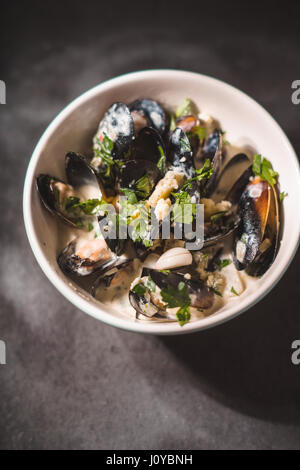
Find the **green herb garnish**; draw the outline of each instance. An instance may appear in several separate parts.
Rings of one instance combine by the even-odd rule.
[[[137,284],[132,288],[132,292],[133,291],[140,296],[143,296],[146,292],[146,288],[144,284],[140,283],[138,284]]]
[[[190,319],[190,307],[191,301],[188,293],[188,289],[184,282],[179,282],[177,289],[170,285],[168,285],[167,289],[162,289],[160,293],[162,297],[163,301],[167,303],[166,308],[173,308],[180,307],[176,314],[179,324],[182,326],[187,323]]]
[[[192,135],[193,134],[197,135],[200,141],[205,139],[207,135],[207,129],[201,126],[195,126],[192,131]]]
[[[278,173],[274,171],[271,162],[265,158],[262,159],[262,155],[256,154],[253,158],[252,170],[255,175],[260,177],[263,180],[268,182],[272,187],[276,184],[277,180]]]
[[[146,287],[148,287],[151,292],[155,292],[156,288],[156,286],[154,282],[150,276],[149,275],[146,279],[145,283]]]
[[[227,214],[227,211],[219,211],[212,215],[211,216],[210,218],[212,223],[217,223],[223,216]]]
[[[284,200],[284,198],[288,196],[288,193],[284,192],[280,192],[279,197],[280,204],[283,200]]]
[[[152,189],[152,185],[149,177],[147,173],[141,177],[136,183],[135,186],[136,190],[135,191],[137,195],[138,196],[142,199],[146,199],[150,194]]]
[[[217,265],[219,270],[221,270],[227,266],[231,264],[232,261],[228,259],[220,259],[216,261],[216,265]]]
[[[187,136],[185,135],[180,139],[181,149],[184,153],[189,152],[193,151],[192,150],[190,142]]]
[[[213,292],[218,296],[222,297],[222,295],[219,291],[214,288],[212,288]]]
[[[163,149],[159,144],[158,148],[161,156],[157,164],[158,169],[161,171],[163,175],[165,174],[166,170],[166,157]]]
[[[186,98],[178,107],[176,110],[175,115],[177,118],[183,116],[189,115],[198,114],[198,110],[196,106],[191,99],[187,98]]]
[[[236,291],[232,285],[231,290],[231,291],[234,295],[239,296],[239,295]]]
[[[92,223],[89,222],[88,225],[88,230],[89,232],[92,231],[94,227]]]

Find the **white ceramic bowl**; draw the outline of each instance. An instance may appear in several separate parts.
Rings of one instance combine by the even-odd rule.
[[[299,164],[294,151],[285,134],[271,116],[255,101],[240,91],[225,83],[210,77],[194,73],[172,70],[151,70],[120,76],[96,86],[73,101],[53,120],[42,136],[32,155],[25,180],[23,205],[25,225],[30,244],[34,254],[43,271],[56,288],[79,309],[111,325],[137,332],[160,334],[180,334],[197,331],[215,325],[231,318],[251,307],[271,290],[284,273],[296,252],[300,229],[300,213],[299,209],[300,193]],[[94,300],[84,292],[75,288],[59,269],[56,262],[57,250],[57,222],[41,206],[35,186],[35,178],[40,173],[46,173],[63,178],[64,155],[69,150],[85,153],[91,144],[91,139],[104,112],[114,101],[122,101],[128,103],[140,97],[151,97],[166,105],[177,104],[187,97],[192,98],[203,112],[207,112],[217,118],[227,133],[227,138],[231,143],[239,145],[249,145],[271,160],[275,169],[279,172],[281,189],[289,193],[284,202],[284,224],[281,245],[275,261],[266,274],[240,296],[229,303],[216,313],[211,316],[181,327],[176,323],[156,323],[136,321],[113,311],[109,307]]]

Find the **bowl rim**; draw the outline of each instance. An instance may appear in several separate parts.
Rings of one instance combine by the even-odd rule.
[[[156,77],[166,78],[166,75],[178,76],[182,79],[187,78],[201,79],[213,82],[215,85],[224,87],[232,93],[239,95],[259,108],[264,117],[269,121],[281,136],[289,154],[298,168],[298,172],[300,177],[299,162],[294,149],[283,130],[271,115],[255,100],[242,91],[223,81],[210,76],[194,72],[172,69],[152,69],[128,73],[105,81],[89,89],[73,100],[65,107],[59,113],[49,124],[40,138],[31,156],[26,173],[23,192],[23,213],[25,228],[30,245],[37,261],[45,275],[61,294],[65,297],[77,308],[101,321],[113,326],[130,331],[151,334],[166,335],[185,334],[200,331],[215,326],[235,317],[252,307],[270,292],[286,271],[296,253],[299,244],[300,216],[298,222],[298,237],[294,236],[289,242],[287,255],[274,272],[265,281],[264,285],[265,289],[258,296],[255,292],[248,296],[250,300],[244,299],[243,306],[239,307],[240,304],[232,305],[227,312],[221,312],[189,323],[182,327],[176,323],[156,323],[135,321],[131,318],[116,317],[110,313],[102,310],[101,305],[97,306],[81,296],[61,278],[50,264],[44,254],[34,228],[32,206],[32,193],[35,186],[35,170],[43,149],[59,125],[80,105],[100,92],[104,92],[128,81],[138,79]]]

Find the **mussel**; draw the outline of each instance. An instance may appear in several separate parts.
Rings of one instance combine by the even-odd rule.
[[[105,144],[105,137],[113,144],[111,149],[109,149],[113,159],[124,159],[133,139],[133,121],[129,108],[123,103],[117,102],[112,104],[100,122],[96,135],[94,137],[94,147],[97,151],[101,146],[101,142]]]
[[[133,159],[139,160],[141,159],[150,161],[158,165],[163,172],[165,172],[165,146],[163,141],[160,135],[156,129],[149,127],[144,127],[133,142],[131,147],[131,151],[130,158]]]
[[[208,197],[211,195],[215,188],[217,183],[220,170],[222,163],[223,158],[222,153],[222,135],[220,129],[215,129],[207,138],[204,143],[201,153],[200,158],[197,156],[195,156],[195,164],[196,168],[200,168],[205,160],[208,159],[212,162],[213,173],[205,185],[205,196]]]
[[[248,273],[255,276],[260,276],[269,268],[273,261],[276,253],[278,243],[279,223],[279,219],[277,197],[275,189],[267,182],[257,176],[252,178],[245,188],[241,196],[239,204],[239,212],[241,219],[238,235],[234,244],[234,262],[237,269],[240,270],[247,269]]]
[[[188,137],[182,129],[178,127],[174,131],[171,135],[169,145],[168,151],[167,158],[171,164],[171,169],[185,174],[187,178],[192,178],[195,173],[195,169],[193,161],[193,154],[191,146]]]
[[[80,228],[88,228],[85,222],[92,218],[80,210],[76,205],[80,200],[80,196],[84,195],[84,189],[88,188],[90,194],[91,190],[95,198],[99,198],[101,194],[97,178],[93,170],[82,156],[73,152],[68,152],[65,158],[65,166],[67,179],[67,183],[54,177],[44,174],[40,174],[37,178],[37,186],[40,197],[45,207],[54,215],[73,227]]]
[[[165,132],[166,126],[166,114],[164,110],[160,104],[153,100],[144,98],[145,99],[139,99],[130,104],[129,108],[134,121],[135,125],[138,129],[142,127],[140,126],[146,127],[141,124],[141,118],[143,118],[143,122],[147,125],[156,129],[161,135]]]
[[[146,160],[130,160],[125,162],[121,168],[119,177],[118,181],[120,190],[127,188],[133,190],[138,199],[145,199],[149,197],[153,190],[157,182],[162,178],[162,174],[158,168],[153,162]]]
[[[213,304],[214,300],[214,294],[213,290],[204,283],[200,278],[194,279],[186,279],[183,272],[181,272],[178,270],[167,273],[162,272],[154,269],[144,268],[142,276],[150,276],[153,282],[161,289],[168,289],[168,286],[172,286],[175,290],[182,281],[187,288],[190,299],[192,307],[206,309],[210,308]]]
[[[57,260],[60,267],[63,272],[68,275],[73,274],[80,276],[88,276],[100,270],[102,275],[119,263],[119,257],[112,254],[104,239],[96,238],[91,240],[85,240],[81,243],[76,239],[72,240],[63,250],[59,255]]]
[[[128,267],[133,260],[128,258],[122,257],[116,257],[114,264],[107,269],[101,269],[100,275],[96,279],[92,284],[90,292],[93,297],[96,297],[97,289],[102,285],[106,287],[110,287],[114,284],[117,285],[119,280],[119,275],[122,275],[124,269]]]
[[[226,199],[232,201],[233,194],[237,203],[241,193],[237,193],[237,187],[233,182],[237,183],[242,174],[244,177],[244,182],[246,177],[245,170],[250,166],[250,160],[246,154],[242,153],[238,153],[233,156],[228,162],[225,166],[220,173],[216,187],[212,196],[216,202]],[[240,184],[243,188],[243,181],[240,181]],[[232,189],[231,196],[228,188]]]

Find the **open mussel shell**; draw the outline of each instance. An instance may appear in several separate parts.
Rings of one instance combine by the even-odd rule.
[[[254,177],[247,185],[240,199],[238,210],[241,218],[241,223],[238,237],[234,245],[234,261],[235,265],[238,270],[243,270],[253,262],[257,255],[264,236],[270,208],[271,194],[271,186],[265,181],[258,177]]]
[[[65,159],[65,167],[67,179],[68,183],[76,190],[80,190],[85,187],[90,191],[92,190],[95,197],[101,197],[101,188],[99,180],[96,175],[94,170],[88,163],[84,157],[77,153],[73,152],[67,152]]]
[[[166,114],[164,110],[160,104],[153,100],[144,98],[145,99],[139,99],[130,104],[129,108],[134,118],[135,113],[139,114],[144,118],[147,125],[154,128],[161,134],[163,134],[166,128]]]
[[[205,196],[209,197],[215,189],[218,179],[220,170],[222,163],[223,158],[222,153],[222,135],[220,129],[215,129],[207,138],[204,143],[201,153],[200,158],[197,156],[195,156],[195,164],[196,168],[201,168],[201,167],[207,158],[211,161],[213,171],[211,176],[205,184]]]
[[[107,255],[108,250],[102,250],[104,241],[99,239],[95,239],[90,241],[91,246],[90,255],[86,257],[82,257],[80,254],[80,250],[77,250],[77,241],[75,238],[67,245],[59,255],[57,260],[60,267],[63,272],[68,275],[88,276],[96,272],[100,272],[103,274],[113,267],[117,263],[118,259],[117,257],[112,255],[108,256]],[[93,249],[95,253],[92,253]]]
[[[155,163],[147,160],[130,160],[125,162],[120,171],[120,175],[118,180],[120,189],[126,188],[134,190],[136,194],[139,199],[146,199],[152,192],[157,182],[162,178],[162,174]]]
[[[154,304],[151,300],[150,294],[147,290],[144,295],[140,295],[135,292],[131,289],[129,292],[129,299],[130,303],[135,310],[137,314],[143,315],[150,318],[157,315],[160,311],[159,307]]]
[[[234,180],[237,182],[241,176],[250,165],[250,161],[247,155],[243,153],[240,153],[233,156],[225,166],[221,172],[215,189],[212,197],[216,203],[217,202],[225,199],[229,201],[228,188],[233,188],[232,181]],[[237,193],[235,196],[238,197]]]
[[[276,256],[278,250],[279,234],[279,211],[277,194],[275,188],[271,186],[270,191],[270,203],[268,216],[265,229],[264,234],[263,240],[259,248],[258,254],[256,256],[254,260],[246,269],[247,274],[255,277],[259,277],[263,275],[269,268],[273,262]]]
[[[157,164],[161,158],[165,155],[165,147],[162,139],[159,133],[156,129],[149,127],[144,127],[133,142],[131,148],[131,154],[130,158],[138,160],[147,160]]]
[[[169,285],[176,289],[177,289],[180,282],[182,282],[186,285],[191,302],[192,307],[207,309],[213,305],[214,299],[214,295],[213,290],[208,287],[200,278],[196,279],[186,279],[183,273],[177,272],[172,271],[168,274],[152,269],[147,268],[145,271],[145,275],[150,275],[154,283],[161,289],[167,289]]]
[[[246,169],[233,184],[227,193],[225,200],[229,201],[232,205],[236,205],[238,204],[245,189],[250,180],[254,175],[252,169],[252,165],[246,168]]]
[[[51,214],[56,216],[65,223],[75,228],[79,228],[81,224],[79,224],[79,219],[77,216],[67,212],[63,210],[61,198],[61,190],[70,191],[73,195],[73,188],[62,181],[54,177],[50,176],[46,174],[40,174],[37,178],[36,182],[38,191],[42,202],[46,208]]]
[[[102,235],[104,238],[109,249],[118,256],[120,256],[124,253],[126,246],[126,239],[120,238],[118,218],[116,216],[109,219],[105,214],[103,215],[99,215],[98,218],[99,227]]]
[[[225,215],[219,219],[218,223],[209,222],[205,222],[204,227],[204,242],[203,247],[205,248],[220,242],[233,233],[239,226],[241,220],[239,215],[235,209],[233,211]]]
[[[188,137],[182,129],[178,127],[173,132],[170,137],[168,152],[167,156],[168,160],[171,164],[171,169],[185,174],[187,178],[191,178],[195,175],[195,170],[193,160],[193,155],[190,143]]]
[[[130,112],[128,108],[124,103],[116,102],[109,108],[100,122],[97,132],[94,138],[94,144],[96,148],[98,146],[97,139],[103,141],[105,134],[114,144],[111,154],[114,159],[124,159],[128,151],[132,141],[134,132],[133,120]]]
[[[110,287],[113,280],[118,272],[122,269],[126,268],[133,260],[128,258],[122,257],[116,257],[112,263],[108,266],[103,266],[103,269],[101,269],[100,274],[96,279],[92,285],[90,291],[91,295],[95,298],[97,291],[101,284],[106,287]]]

